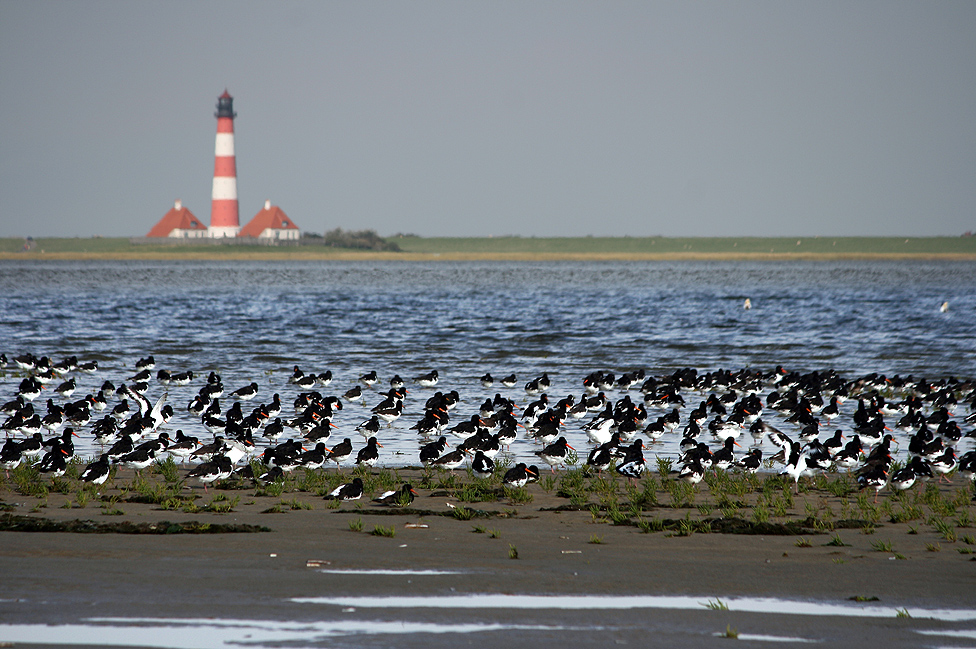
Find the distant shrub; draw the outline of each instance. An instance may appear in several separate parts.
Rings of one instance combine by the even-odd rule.
[[[324,245],[332,247],[354,249],[363,249],[379,251],[400,251],[399,246],[382,238],[373,230],[351,231],[345,231],[339,228],[324,233]]]

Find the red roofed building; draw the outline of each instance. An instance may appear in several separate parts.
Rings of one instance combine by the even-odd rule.
[[[288,216],[277,206],[271,206],[270,201],[266,201],[263,209],[256,214],[239,232],[238,237],[248,237],[278,240],[298,240],[300,236],[300,230]]]
[[[192,238],[201,238],[208,236],[208,228],[187,208],[183,207],[180,200],[176,200],[174,206],[151,230],[146,236],[151,237]]]

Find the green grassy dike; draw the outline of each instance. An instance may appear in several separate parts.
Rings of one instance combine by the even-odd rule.
[[[330,248],[315,244],[295,246],[137,244],[126,238],[38,238],[32,251],[23,251],[24,240],[19,238],[0,238],[0,259],[281,259],[300,260],[357,259],[420,260],[471,260],[648,259],[755,259],[945,259],[976,260],[976,237],[925,237],[919,238],[885,237],[718,238],[714,237],[682,238],[656,237],[495,237],[461,238],[404,236],[388,238],[400,247],[400,253]]]

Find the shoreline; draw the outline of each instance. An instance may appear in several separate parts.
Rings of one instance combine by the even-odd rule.
[[[216,253],[203,251],[143,252],[14,252],[0,252],[0,260],[5,261],[291,261],[300,262],[323,261],[442,262],[473,261],[498,262],[645,262],[652,261],[689,262],[712,261],[735,262],[765,262],[801,261],[808,262],[852,261],[944,261],[967,262],[976,261],[976,254],[956,253],[839,253],[833,254],[811,253],[695,253],[685,252],[663,253],[532,253],[452,252],[438,253],[331,251],[326,252],[263,250],[259,251]]]
[[[56,625],[99,633],[152,632],[153,627],[176,619],[227,639],[238,624],[318,623],[360,629],[351,635],[306,637],[301,646],[334,647],[374,646],[405,647],[454,647],[472,631],[443,632],[449,624],[489,625],[479,641],[527,648],[557,640],[570,647],[612,642],[661,647],[723,640],[722,632],[774,636],[837,646],[862,646],[873,641],[893,647],[919,645],[922,633],[948,634],[972,628],[972,617],[955,622],[928,612],[976,609],[973,585],[976,561],[955,549],[972,547],[962,537],[950,543],[926,522],[881,522],[871,531],[846,528],[791,535],[649,532],[582,511],[552,509],[568,500],[540,484],[527,485],[532,502],[462,502],[453,489],[423,488],[409,510],[381,508],[365,498],[332,508],[314,491],[258,495],[252,486],[237,491],[182,484],[177,491],[195,503],[233,503],[225,513],[183,511],[125,499],[136,494],[132,471],[121,471],[114,484],[98,488],[109,500],[93,499],[78,508],[74,493],[51,492],[42,500],[3,489],[7,512],[64,521],[89,519],[99,523],[259,525],[272,530],[249,533],[167,534],[0,532],[0,568],[4,577],[4,600],[0,604],[0,641],[28,637],[47,646],[69,646]],[[693,502],[674,509],[665,503],[667,491],[657,491],[662,502],[647,510],[647,517],[669,516],[679,521],[721,516],[715,510],[705,516],[697,506],[714,499],[703,482]],[[805,517],[805,508],[834,500],[810,486],[798,495],[790,516]],[[512,606],[479,605],[473,598],[490,595],[511,598]],[[462,520],[447,503],[493,513]],[[618,609],[600,608],[605,597],[636,598]],[[423,471],[404,468],[394,477],[420,484]],[[375,630],[385,623],[416,625],[430,631]],[[440,473],[437,479],[470,480],[463,471]],[[964,483],[958,479],[939,490],[947,497]],[[803,614],[802,603],[824,607],[828,612]],[[404,603],[387,609],[382,598],[401,597]],[[543,603],[542,609],[522,603],[521,595]],[[99,620],[115,620],[112,630],[101,628]],[[174,641],[158,646],[199,647]],[[357,474],[346,469],[343,482]],[[374,480],[384,472],[363,473]]]

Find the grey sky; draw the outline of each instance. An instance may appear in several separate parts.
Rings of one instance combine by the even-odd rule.
[[[954,235],[976,227],[976,2],[289,2],[61,2],[0,0],[0,236],[143,235],[178,199],[209,224],[216,98],[226,87],[235,98],[238,183],[242,226],[269,198],[306,230],[373,228],[382,234],[571,236],[588,235]]]

